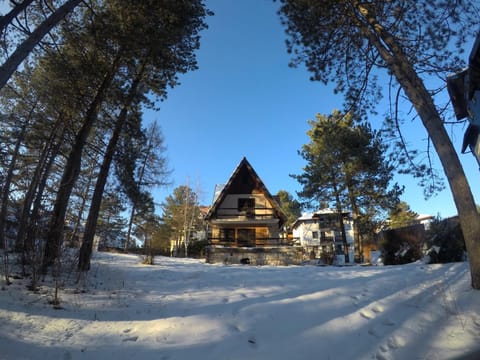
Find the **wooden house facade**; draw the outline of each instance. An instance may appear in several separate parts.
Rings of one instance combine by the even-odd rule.
[[[216,189],[213,204],[205,217],[209,230],[209,246],[207,250],[207,262],[214,263],[218,262],[231,263],[250,263],[259,265],[266,264],[291,264],[301,262],[301,257],[293,247],[286,244],[286,237],[283,233],[283,226],[286,221],[286,216],[275,199],[269,192],[264,184],[246,158],[243,158],[234,171],[226,184],[222,187]]]
[[[223,188],[217,190],[213,204],[205,218],[209,226],[210,233],[209,240],[210,244],[231,247],[261,247],[282,245],[284,241],[282,237],[282,227],[287,218],[277,202],[267,189],[246,158],[243,158]]]

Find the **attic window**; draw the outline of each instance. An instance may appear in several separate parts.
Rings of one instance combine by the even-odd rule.
[[[238,201],[238,211],[243,212],[253,212],[255,208],[255,199],[253,198],[239,198]]]

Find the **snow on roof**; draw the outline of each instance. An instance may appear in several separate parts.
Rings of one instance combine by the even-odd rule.
[[[427,214],[418,214],[416,218],[417,221],[429,220],[434,218],[434,216]]]

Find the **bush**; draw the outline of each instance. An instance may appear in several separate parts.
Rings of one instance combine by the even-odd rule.
[[[422,250],[425,239],[425,230],[423,225],[414,225],[412,226],[391,230],[387,230],[381,233],[381,240],[380,240],[383,262],[386,265],[397,265],[409,263],[416,261],[422,258],[423,254]]]
[[[466,248],[462,231],[457,217],[442,220],[438,217],[433,220],[427,234],[427,244],[429,249],[428,254],[430,257],[429,263],[442,263],[463,261]]]
[[[189,244],[188,247],[188,256],[194,258],[203,258],[205,255],[205,248],[209,245],[208,240],[197,240],[199,241],[194,241]]]

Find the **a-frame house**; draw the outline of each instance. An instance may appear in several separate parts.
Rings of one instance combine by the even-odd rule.
[[[250,248],[278,246],[283,245],[285,240],[282,236],[282,227],[286,220],[286,216],[275,199],[269,192],[246,158],[243,158],[236,168],[223,188],[216,188],[214,202],[205,218],[210,229],[209,241],[212,246],[216,246],[232,248]]]

